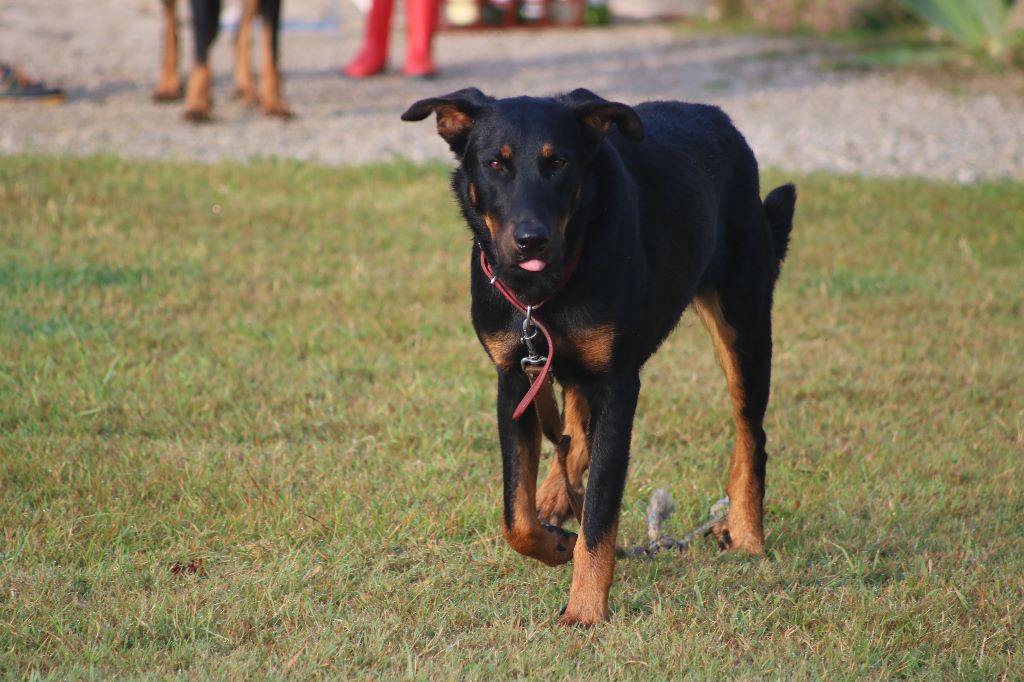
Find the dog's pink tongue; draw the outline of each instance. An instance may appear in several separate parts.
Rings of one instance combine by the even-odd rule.
[[[533,259],[531,260],[525,261],[519,264],[521,268],[531,272],[540,272],[546,267],[546,263],[538,259]]]

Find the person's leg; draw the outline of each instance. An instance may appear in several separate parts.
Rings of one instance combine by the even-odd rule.
[[[433,38],[438,26],[440,4],[440,0],[407,0],[407,45],[406,60],[402,71],[407,76],[426,77],[433,76],[436,72],[436,68],[431,58]]]
[[[394,0],[373,0],[371,7],[366,19],[366,27],[363,44],[359,53],[343,70],[346,75],[355,78],[361,78],[375,75],[383,71],[386,64],[389,33]]]

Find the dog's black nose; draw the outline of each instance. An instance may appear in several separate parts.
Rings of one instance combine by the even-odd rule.
[[[523,222],[517,224],[514,230],[514,238],[518,247],[522,252],[534,254],[542,251],[547,245],[550,237],[550,233],[547,227],[540,222],[531,220]]]

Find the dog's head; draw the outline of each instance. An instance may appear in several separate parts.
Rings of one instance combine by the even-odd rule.
[[[608,101],[582,88],[557,98],[492,98],[473,87],[442,96],[417,101],[402,116],[403,120],[419,121],[435,113],[438,133],[446,141],[461,163],[455,175],[455,188],[474,235],[483,246],[499,278],[528,299],[539,299],[559,286],[569,257],[567,230],[573,218],[584,201],[589,167],[614,124],[625,138],[641,141],[644,129],[636,113],[627,105]]]

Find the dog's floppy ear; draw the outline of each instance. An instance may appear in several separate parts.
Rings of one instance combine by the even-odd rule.
[[[461,157],[464,150],[466,138],[481,111],[495,100],[474,87],[470,87],[442,96],[420,100],[411,105],[400,117],[405,121],[419,121],[436,112],[438,134],[448,142],[453,152]]]
[[[581,88],[564,95],[560,100],[574,113],[577,119],[594,140],[599,141],[608,133],[613,122],[626,138],[635,141],[641,141],[644,136],[643,126],[636,112],[629,106],[621,103],[608,101],[588,90]]]

